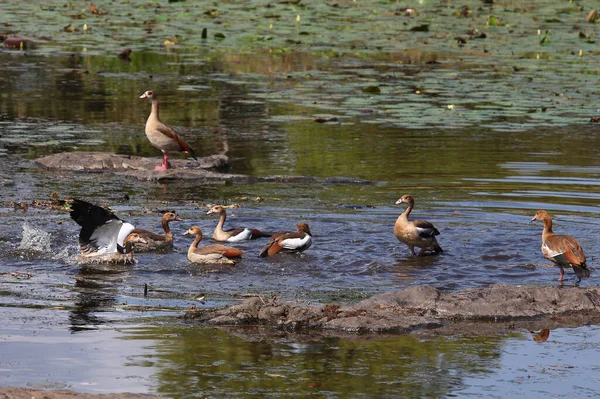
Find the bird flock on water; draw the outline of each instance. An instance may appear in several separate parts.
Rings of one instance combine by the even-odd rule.
[[[169,223],[183,220],[173,212],[165,212],[162,217],[163,234],[158,234],[134,226],[122,220],[105,208],[79,199],[63,200],[70,208],[70,217],[82,227],[79,234],[80,260],[87,263],[111,263],[134,264],[133,252],[167,251],[172,248],[174,239]],[[264,257],[273,256],[281,252],[302,252],[311,247],[313,240],[309,226],[304,221],[298,224],[295,231],[281,231],[271,234],[255,228],[236,228],[224,229],[227,214],[224,206],[216,205],[207,210],[206,215],[219,215],[219,220],[211,238],[220,243],[200,246],[203,236],[199,226],[191,226],[184,234],[194,238],[188,250],[187,257],[193,263],[234,265],[242,259],[245,251],[221,243],[233,244],[248,240],[269,238],[257,256]],[[578,281],[591,275],[586,263],[586,257],[579,242],[570,235],[556,235],[552,229],[552,218],[546,210],[539,210],[531,220],[543,222],[542,241],[542,254],[560,268],[559,282],[563,280],[565,268],[572,267]],[[429,221],[408,219],[416,203],[411,195],[403,195],[395,204],[406,205],[406,209],[398,216],[393,229],[394,234],[399,241],[405,244],[414,256],[434,255],[444,253],[436,238],[441,232]],[[158,171],[171,169],[167,153],[178,151],[183,152],[198,160],[192,148],[176,131],[159,121],[159,105],[156,92],[146,91],[139,98],[151,100],[152,108],[145,126],[145,132],[149,142],[163,153],[163,163],[154,169]]]

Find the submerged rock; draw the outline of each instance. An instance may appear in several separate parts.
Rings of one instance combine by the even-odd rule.
[[[343,306],[332,305],[318,306],[303,305],[295,302],[278,302],[274,299],[266,301],[258,297],[246,299],[241,304],[218,310],[189,310],[184,317],[213,325],[265,325],[275,328],[293,330],[326,330],[359,333],[403,333],[447,327],[458,331],[462,322],[472,330],[473,326],[499,322],[538,321],[574,316],[579,324],[600,317],[600,289],[596,287],[579,288],[541,287],[533,286],[527,287],[504,284],[496,284],[485,288],[477,288],[456,292],[442,292],[432,287],[412,287],[402,290],[383,293],[353,305]]]

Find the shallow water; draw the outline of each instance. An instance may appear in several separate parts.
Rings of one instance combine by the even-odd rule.
[[[480,396],[503,385],[511,396],[524,378],[515,353],[530,351],[546,365],[563,355],[559,345],[584,337],[589,346],[576,347],[581,356],[588,356],[598,342],[596,327],[558,330],[555,344],[535,345],[522,330],[510,337],[425,338],[401,337],[357,343],[352,340],[286,336],[262,349],[253,337],[182,325],[177,317],[188,306],[216,307],[237,302],[246,295],[259,294],[313,303],[354,302],[379,292],[414,285],[432,285],[448,291],[497,283],[555,285],[559,270],[549,267],[540,252],[541,225],[528,223],[537,209],[547,209],[555,218],[555,232],[577,236],[588,255],[593,275],[581,285],[597,285],[596,259],[600,182],[598,125],[588,122],[597,112],[598,56],[593,43],[577,35],[598,36],[598,24],[582,24],[585,12],[550,1],[495,7],[465,2],[473,12],[469,19],[454,15],[463,5],[423,3],[416,19],[403,17],[395,3],[352,4],[295,6],[291,4],[220,5],[218,20],[182,2],[158,8],[145,2],[111,2],[108,17],[88,16],[88,5],[48,1],[41,5],[0,1],[0,23],[40,43],[34,51],[0,51],[0,183],[4,191],[0,211],[0,273],[22,271],[23,275],[0,274],[0,302],[5,320],[20,320],[0,331],[12,343],[0,359],[7,364],[0,385],[40,384],[47,380],[83,391],[97,391],[90,378],[74,365],[88,356],[118,363],[118,373],[99,363],[92,374],[105,391],[167,392],[175,397],[194,394],[275,396],[288,386],[303,396],[318,390],[323,396],[362,395],[436,397],[453,394]],[[190,182],[151,183],[100,174],[75,175],[42,171],[33,164],[37,157],[64,151],[104,151],[161,158],[142,133],[150,105],[137,97],[150,88],[159,94],[162,120],[178,129],[200,156],[225,152],[231,159],[233,173],[266,176],[281,174],[316,176],[321,180],[312,184],[202,184]],[[141,227],[159,231],[159,210],[173,209],[186,221],[172,224],[176,237],[176,249],[170,254],[137,254],[138,265],[118,268],[82,267],[76,263],[78,226],[65,213],[41,208],[15,209],[13,203],[47,200],[52,193],[111,206],[120,217]],[[185,256],[189,240],[181,234],[194,223],[209,237],[217,219],[204,214],[208,203],[242,204],[242,208],[229,210],[227,225],[257,227],[267,231],[293,228],[300,221],[309,222],[315,244],[302,255],[259,259],[260,240],[239,245],[247,252],[241,264],[232,268],[191,265]],[[416,197],[415,217],[432,221],[441,232],[442,256],[415,258],[393,237],[392,226],[402,208],[393,204],[404,193]],[[32,359],[19,358],[22,348],[47,356],[55,339],[60,343],[75,342],[64,369],[71,379]],[[226,33],[226,40],[200,42],[197,36],[207,22]],[[473,28],[487,32],[487,39],[470,39],[462,48],[454,38]],[[183,31],[188,40],[175,46],[159,47],[164,39]],[[408,348],[426,352],[417,373]],[[181,367],[210,371],[210,380],[181,372]],[[130,63],[114,57],[125,45],[134,49]],[[238,360],[236,346],[256,354],[254,360]],[[498,15],[507,25],[486,26],[490,13]],[[245,15],[265,11],[267,20],[257,24]],[[541,45],[535,30],[549,31],[550,43]],[[71,35],[61,28],[75,20],[80,31]],[[47,24],[31,28],[31,15],[36,14]],[[429,22],[429,34],[407,30]],[[282,22],[301,14],[301,27]],[[24,364],[22,373],[8,373],[11,364]],[[337,117],[338,121],[319,124],[316,117]],[[459,357],[446,367],[438,362],[445,357]],[[254,374],[267,376],[249,388]],[[339,182],[335,177],[356,178],[357,183]],[[133,22],[126,10],[132,5],[137,12]],[[213,354],[201,359],[209,341]],[[406,387],[396,376],[408,372]],[[584,396],[586,384],[571,388]],[[336,34],[322,32],[327,21]],[[80,28],[85,22],[92,29],[84,34]],[[301,36],[303,44],[285,42]],[[274,21],[275,33],[269,33],[269,21]],[[575,283],[568,270],[566,285]],[[370,354],[355,361],[361,350]],[[562,22],[547,22],[557,14]],[[203,293],[206,303],[193,299]]]
[[[69,333],[55,325],[57,321],[72,317],[72,310],[33,310],[25,317],[35,317],[48,323],[42,330],[30,330],[22,312],[3,328],[0,367],[4,384],[50,389],[67,389],[95,393],[124,392],[153,392],[169,397],[305,397],[311,395],[328,398],[355,397],[426,398],[449,397],[519,397],[525,392],[534,397],[594,397],[597,393],[597,365],[589,351],[597,351],[600,331],[597,327],[565,328],[552,330],[546,342],[535,342],[526,330],[507,335],[436,337],[401,336],[391,337],[334,337],[293,334],[264,335],[262,331],[247,329],[238,332],[152,321],[139,317],[136,324],[113,323],[112,327]]]

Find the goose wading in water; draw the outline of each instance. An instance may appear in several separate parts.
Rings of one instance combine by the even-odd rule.
[[[282,251],[287,252],[301,252],[309,248],[312,244],[312,236],[309,227],[307,223],[302,222],[297,225],[297,230],[294,232],[280,232],[273,234],[266,245],[262,249],[259,254],[259,257],[266,257],[274,255]]]
[[[163,162],[161,166],[156,166],[153,170],[165,170],[171,168],[168,158],[167,152],[183,151],[197,161],[195,154],[190,145],[186,143],[174,129],[160,122],[159,117],[159,105],[156,94],[152,91],[147,91],[138,98],[151,100],[152,104],[151,112],[147,120],[145,127],[145,133],[152,146],[163,152]]]
[[[590,272],[586,264],[586,257],[579,242],[571,236],[567,235],[556,235],[552,229],[552,219],[549,213],[544,210],[538,210],[530,222],[541,221],[544,225],[542,233],[542,245],[541,249],[544,256],[555,264],[560,268],[560,275],[558,281],[562,281],[564,276],[564,267],[571,267],[577,276],[579,282],[582,277],[590,277]]]
[[[225,230],[223,228],[227,216],[225,208],[219,205],[214,205],[206,213],[207,215],[212,214],[219,214],[219,221],[213,233],[213,239],[217,241],[236,242],[271,236],[257,229],[243,228],[236,228]]]
[[[408,195],[403,195],[396,203],[397,205],[402,204],[408,204],[408,207],[400,214],[395,223],[394,228],[394,233],[398,240],[406,244],[411,251],[412,255],[415,255],[414,247],[420,247],[419,256],[425,255],[427,251],[433,251],[435,254],[443,252],[435,237],[441,233],[430,222],[423,220],[409,220],[408,218],[414,206],[414,200],[412,196]]]
[[[172,212],[165,212],[162,217],[161,222],[164,234],[157,234],[145,229],[137,228],[132,232],[139,234],[137,235],[145,241],[137,240],[133,242],[133,248],[135,252],[142,252],[163,251],[172,249],[173,245],[173,235],[168,222],[175,221],[182,221],[181,218]]]
[[[240,259],[244,252],[239,249],[219,244],[216,244],[200,247],[198,245],[202,239],[202,234],[201,229],[197,226],[191,226],[183,235],[194,235],[195,238],[188,250],[188,258],[191,262],[203,264],[227,264],[232,265],[237,263],[242,260]]]
[[[133,233],[135,227],[131,224],[123,221],[109,211],[101,207],[82,200],[74,199],[65,201],[71,208],[70,215],[73,220],[81,226],[79,237],[79,243],[81,255],[78,259],[82,262],[95,263],[135,264],[132,251],[132,243],[146,241],[136,233]]]

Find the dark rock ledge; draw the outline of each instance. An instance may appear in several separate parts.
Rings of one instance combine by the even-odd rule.
[[[554,329],[557,319],[564,319],[563,325],[584,324],[599,320],[600,313],[600,289],[596,287],[577,287],[563,288],[559,287],[517,286],[502,284],[497,284],[484,288],[467,289],[459,292],[442,292],[432,287],[413,287],[398,291],[387,292],[352,305],[344,306],[332,305],[318,306],[304,305],[294,302],[279,302],[275,299],[256,297],[246,299],[240,304],[217,310],[189,309],[184,318],[212,325],[228,326],[261,325],[279,329],[295,331],[326,331],[344,333],[405,333],[424,330],[447,329],[457,333],[461,324],[468,325],[467,331],[478,331],[473,325],[480,325],[482,331],[499,322],[539,321],[543,324],[551,322]]]
[[[267,182],[306,183],[322,181],[314,177],[306,176],[288,176],[282,175],[259,177],[223,172],[230,167],[229,157],[222,155],[215,155],[204,157],[199,161],[178,159],[170,159],[173,168],[165,171],[155,171],[154,167],[161,164],[163,158],[148,158],[135,156],[96,152],[63,152],[40,158],[35,161],[39,166],[49,171],[91,173],[108,173],[121,176],[130,176],[140,180],[153,181],[183,180],[207,182],[221,182],[244,183]],[[342,177],[333,177],[322,180],[326,183],[333,184],[366,184],[371,183],[365,180]]]

